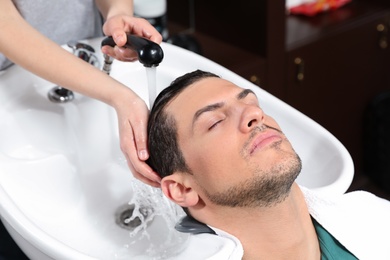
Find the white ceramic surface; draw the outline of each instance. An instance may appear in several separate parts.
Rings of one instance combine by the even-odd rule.
[[[48,100],[47,93],[55,85],[31,74],[16,65],[0,73],[0,214],[5,225],[17,242],[31,259],[137,259],[149,259],[155,255],[164,256],[164,250],[157,247],[171,238],[170,250],[185,245],[186,237],[173,231],[171,223],[158,215],[149,223],[146,232],[152,237],[131,238],[129,232],[117,226],[114,220],[116,210],[130,201],[134,194],[158,192],[134,180],[119,149],[116,116],[113,109],[102,103],[77,94],[74,101],[66,104],[54,104]],[[263,109],[277,120],[303,160],[303,170],[298,179],[298,183],[323,193],[334,194],[344,193],[352,181],[354,169],[350,155],[341,143],[321,126],[273,96],[230,71],[198,55],[163,42],[164,60],[157,69],[157,87],[159,91],[180,75],[196,69],[208,70],[236,83],[240,86],[253,89],[258,96]],[[138,63],[125,63],[114,61],[111,76],[126,84],[148,101],[146,69]],[[166,203],[165,209],[172,207],[160,194],[155,194],[156,203]],[[101,38],[85,42],[99,49]]]

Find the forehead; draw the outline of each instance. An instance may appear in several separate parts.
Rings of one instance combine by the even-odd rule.
[[[166,110],[169,114],[173,115],[177,120],[183,120],[183,118],[194,114],[198,109],[213,103],[217,103],[242,91],[243,89],[232,83],[226,80],[219,78],[209,77],[211,78],[205,78],[198,81],[185,88],[177,97],[173,99],[167,107]]]

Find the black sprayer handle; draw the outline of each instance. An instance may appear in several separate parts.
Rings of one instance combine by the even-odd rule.
[[[129,48],[137,52],[138,58],[141,63],[146,67],[154,67],[159,65],[163,59],[164,55],[163,51],[159,44],[149,40],[142,37],[129,34],[127,34],[127,41],[124,47]],[[111,36],[104,38],[101,45],[104,46],[108,45],[112,47],[116,46],[116,44]]]

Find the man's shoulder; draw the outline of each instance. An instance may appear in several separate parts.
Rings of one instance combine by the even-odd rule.
[[[378,197],[371,193],[363,191],[356,191],[338,195],[317,194],[307,189],[303,189],[310,213],[319,223],[351,252],[360,259],[390,259],[390,250],[388,247],[388,241],[382,238],[387,237],[390,233],[390,202],[384,199]]]
[[[379,210],[386,214],[390,214],[390,201],[386,200],[366,191],[356,191],[348,192],[344,194],[331,194],[319,193],[314,190],[308,189],[301,186],[301,189],[304,195],[309,208],[315,210],[313,211],[324,209],[328,210],[335,207],[339,210],[344,208],[350,212],[351,210],[356,211],[368,211],[366,209]]]

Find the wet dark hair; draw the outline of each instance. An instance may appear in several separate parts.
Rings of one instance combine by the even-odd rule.
[[[196,70],[179,77],[175,80],[158,95],[151,110],[148,122],[148,140],[149,158],[147,161],[148,165],[162,177],[170,175],[177,171],[191,173],[191,169],[187,165],[178,143],[177,129],[176,122],[173,116],[168,114],[165,109],[170,102],[182,92],[185,88],[202,79],[212,77],[220,77],[212,73],[199,70]]]

